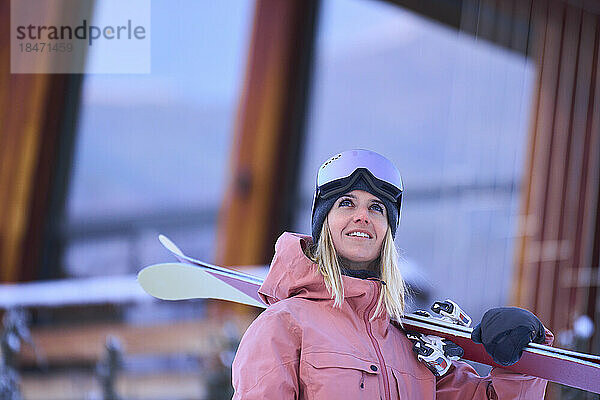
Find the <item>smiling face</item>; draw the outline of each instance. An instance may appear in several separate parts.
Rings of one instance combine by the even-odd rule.
[[[380,256],[383,240],[387,231],[388,223],[385,206],[377,197],[365,191],[359,190],[354,190],[340,197],[334,204],[327,216],[330,231],[337,254],[345,261],[345,267],[352,269],[367,269],[372,262]]]

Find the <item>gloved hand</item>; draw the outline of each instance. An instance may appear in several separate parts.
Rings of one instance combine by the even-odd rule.
[[[532,341],[538,343],[543,343],[545,339],[545,328],[538,318],[530,312],[524,309],[513,307],[502,307],[488,310],[484,315],[481,321],[473,330],[471,338],[475,343],[483,343],[486,350],[492,357],[495,362],[504,366],[508,366],[517,362],[520,358],[525,347]]]

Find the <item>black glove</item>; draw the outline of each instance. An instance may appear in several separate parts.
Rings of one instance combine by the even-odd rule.
[[[492,357],[495,362],[504,366],[508,366],[517,362],[521,356],[524,348],[532,341],[538,343],[543,343],[545,339],[545,328],[538,318],[530,312],[524,309],[513,307],[502,307],[488,310],[484,315],[481,321],[473,330],[471,337],[474,342],[483,344],[486,350]]]

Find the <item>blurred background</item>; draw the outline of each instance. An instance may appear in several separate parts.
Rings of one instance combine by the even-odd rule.
[[[487,308],[512,304],[530,309],[557,335],[556,346],[598,354],[600,235],[600,85],[599,68],[600,2],[593,0],[295,0],[151,1],[151,74],[10,74],[10,1],[0,0],[0,280],[0,305],[3,318],[0,394],[1,399],[230,399],[230,364],[240,337],[259,310],[212,301],[159,302],[141,291],[134,277],[143,266],[174,260],[156,239],[163,232],[194,258],[222,265],[268,265],[276,238],[284,231],[308,232],[316,168],[331,155],[350,148],[368,148],[393,160],[403,175],[405,190],[402,219],[395,241],[403,256],[402,271],[415,293],[411,309],[427,307],[433,300],[453,299],[477,321]],[[597,395],[549,384],[547,399],[598,399]],[[104,11],[100,0],[88,11],[92,18]],[[90,50],[88,68],[98,61]]]

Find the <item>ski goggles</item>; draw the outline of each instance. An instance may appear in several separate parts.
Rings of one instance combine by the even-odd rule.
[[[361,177],[365,180],[377,194],[397,204],[400,210],[403,187],[400,173],[391,161],[377,153],[367,150],[349,150],[334,156],[321,165],[317,174],[315,197],[313,203],[313,211],[317,198],[325,199],[343,194]]]

